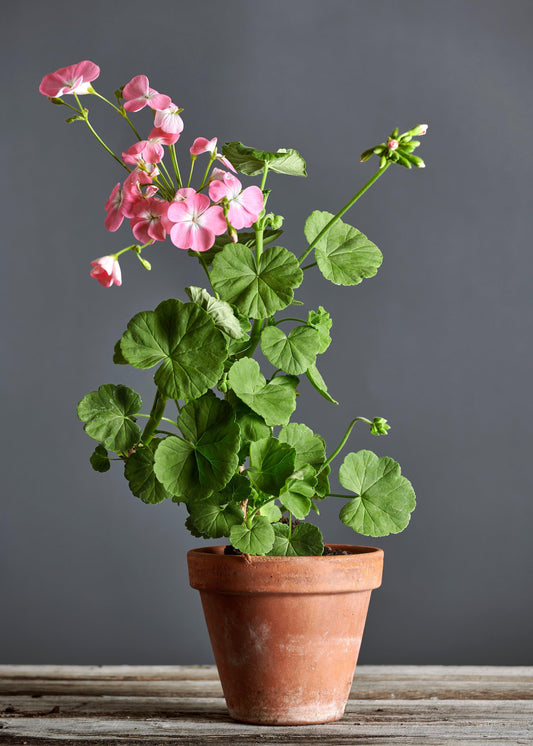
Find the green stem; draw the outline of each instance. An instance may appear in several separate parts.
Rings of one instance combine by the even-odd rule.
[[[351,421],[345,434],[342,440],[337,448],[328,459],[327,459],[319,473],[328,465],[329,465],[334,458],[338,455],[344,446],[353,428],[358,421],[364,422],[368,424],[372,424],[372,422],[366,418],[362,417],[356,417]]]
[[[172,143],[169,147],[172,162],[177,181],[178,188],[182,188],[183,185],[180,172],[176,154],[175,145]]]
[[[306,249],[299,259],[300,264],[301,264],[320,240],[333,226],[355,203],[380,177],[387,169],[390,165],[391,161],[387,161],[384,166],[380,168],[362,188],[340,209],[319,233]]]
[[[250,336],[250,345],[248,350],[246,354],[247,357],[252,357],[259,342],[261,336],[262,326],[262,319],[256,319],[253,324]]]
[[[167,399],[167,397],[162,396],[158,388],[156,392],[150,416],[142,435],[142,442],[146,445],[151,441],[156,431],[163,416],[164,411]]]
[[[353,495],[348,495],[337,493],[330,493],[329,492],[328,497],[335,497],[347,499],[352,499],[353,497]]]
[[[188,179],[187,186],[189,189],[191,183],[194,166],[196,159],[197,156],[191,156],[191,165]]]
[[[211,156],[206,169],[202,180],[200,185],[196,191],[200,191],[206,184],[210,169],[216,158],[216,150]]]
[[[168,185],[172,190],[174,193],[174,184],[172,178],[163,161],[160,161],[159,166],[164,172]]]
[[[286,321],[290,321],[302,323],[302,324],[307,325],[307,321],[306,321],[302,319],[290,317],[285,317],[274,322],[276,326],[281,323]]]
[[[126,170],[131,174],[131,170],[105,143],[94,129],[89,121],[88,117],[88,113],[82,106],[77,94],[73,93],[77,102],[80,107],[80,112],[83,117],[86,124],[91,132],[108,153]]]
[[[303,271],[304,271],[310,268],[317,266],[318,262],[315,261],[301,268],[302,270]]]
[[[261,191],[263,191],[265,187],[268,170],[268,162],[265,162],[262,178],[261,184],[260,187]]]
[[[163,421],[168,422],[178,427],[178,423],[169,418],[165,417],[161,417],[159,421]],[[134,416],[137,417],[142,417],[149,418],[152,416],[151,415],[143,413],[138,413]]]
[[[139,141],[143,139],[140,135],[131,121],[128,116],[126,111],[123,107],[119,107],[114,104],[98,92],[93,89],[92,93],[105,102],[110,106],[126,120],[135,134]]]
[[[208,280],[211,288],[217,299],[219,298],[219,294],[214,289],[211,281],[209,269],[204,257],[201,252],[194,252],[198,259],[204,270]]]

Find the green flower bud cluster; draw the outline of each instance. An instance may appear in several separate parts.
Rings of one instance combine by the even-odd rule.
[[[363,152],[360,159],[363,162],[371,158],[372,155],[377,155],[380,159],[380,168],[383,168],[389,162],[393,162],[408,168],[416,167],[420,168],[424,168],[425,164],[423,160],[417,156],[413,155],[413,151],[420,145],[420,141],[413,139],[414,137],[424,135],[427,130],[427,124],[420,124],[399,135],[399,128],[395,128],[385,142],[375,146]]]
[[[390,426],[387,421],[387,420],[381,417],[375,417],[372,422],[370,428],[372,435],[385,435],[390,428]]]

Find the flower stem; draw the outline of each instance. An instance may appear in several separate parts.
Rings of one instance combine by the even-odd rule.
[[[139,141],[143,139],[139,134],[135,127],[129,118],[126,111],[123,107],[119,107],[114,104],[105,97],[95,90],[93,89],[92,93],[105,102],[110,106],[125,119],[135,134]]]
[[[167,399],[167,397],[162,396],[158,388],[157,389],[149,419],[142,434],[142,441],[144,445],[147,445],[152,439],[156,431],[163,416],[164,411]]]
[[[356,417],[351,421],[343,438],[337,448],[325,462],[322,468],[319,473],[328,465],[329,465],[334,458],[338,455],[344,446],[353,428],[358,421],[364,422],[368,424],[372,424],[372,422],[365,417]]]
[[[216,158],[216,150],[211,156],[206,169],[200,185],[197,190],[199,192],[206,185],[210,169]]]
[[[183,185],[180,172],[176,154],[175,145],[172,143],[169,147],[172,162],[177,181],[178,188],[182,188]]]
[[[346,212],[352,207],[355,203],[377,180],[387,169],[390,165],[391,161],[387,161],[369,180],[332,218],[309,245],[299,259],[300,264],[301,264],[320,240],[333,226],[342,216]]]
[[[74,93],[75,98],[80,108],[80,113],[83,117],[83,118],[89,129],[98,141],[111,156],[125,169],[131,174],[131,169],[109,148],[97,133],[92,126],[89,120],[88,115],[88,111],[82,107],[81,103],[78,96]]]

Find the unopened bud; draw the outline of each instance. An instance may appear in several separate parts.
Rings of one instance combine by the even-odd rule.
[[[373,418],[370,428],[372,435],[385,435],[390,428],[388,424],[386,419],[379,417]]]
[[[413,136],[418,136],[425,135],[427,131],[428,127],[428,124],[421,124],[416,126],[409,131],[409,134]]]
[[[388,140],[387,145],[389,151],[393,151],[397,149],[399,145],[399,144],[398,140],[392,138]]]

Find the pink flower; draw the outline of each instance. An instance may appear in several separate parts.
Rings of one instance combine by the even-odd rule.
[[[200,137],[195,139],[190,149],[191,155],[196,156],[208,152],[223,164],[227,168],[228,168],[235,173],[236,172],[234,168],[227,158],[226,158],[220,153],[216,152],[217,139],[216,137],[210,140]]]
[[[167,212],[162,214],[161,221],[165,228],[169,235],[174,224],[168,217],[168,208],[172,203],[177,202],[181,202],[185,201],[188,197],[196,193],[194,189],[186,187],[178,189],[171,203],[169,203],[167,208]]]
[[[149,83],[148,78],[144,75],[134,76],[130,82],[126,84],[123,90],[123,94],[125,101],[124,108],[128,111],[135,112],[139,111],[148,105],[155,110],[164,110],[170,105],[171,101],[169,96],[161,94],[149,87]]]
[[[107,255],[109,256],[101,257],[91,262],[91,266],[95,268],[90,272],[90,276],[96,279],[103,287],[109,287],[114,284],[118,286],[122,285],[121,271],[119,263],[116,257]]]
[[[130,173],[124,182],[123,189],[123,193],[122,214],[127,218],[132,218],[136,216],[137,207],[138,203],[143,202],[147,199],[153,197],[157,191],[157,186],[152,184],[152,179],[149,174],[141,170],[136,169]],[[142,187],[146,187],[144,193]]]
[[[105,226],[108,231],[113,232],[117,230],[122,224],[124,217],[122,211],[123,197],[123,193],[120,182],[115,185],[105,205],[105,209],[107,212],[107,216],[105,220]]]
[[[86,60],[73,65],[58,70],[43,77],[39,89],[40,93],[51,98],[60,97],[64,94],[87,94],[90,83],[96,79],[100,73],[100,68],[93,62]]]
[[[209,194],[214,203],[226,199],[228,204],[227,218],[230,224],[237,230],[252,226],[263,208],[263,197],[261,189],[256,186],[251,186],[243,190],[241,183],[233,174],[225,173],[222,179],[218,178],[211,181],[209,188]]]
[[[125,152],[122,153],[122,158],[125,163],[132,164],[139,167],[145,164],[152,164],[159,163],[162,159],[164,155],[164,150],[162,145],[156,139],[152,140],[142,140],[135,143]]]
[[[151,240],[164,240],[166,236],[166,230],[162,222],[162,215],[166,213],[169,204],[165,201],[154,198],[148,198],[138,201],[134,208],[134,215],[130,220],[130,224],[135,238],[143,243],[147,243]]]
[[[180,249],[191,249],[195,251],[206,251],[214,244],[215,236],[220,235],[226,232],[227,227],[222,207],[216,206],[210,206],[210,199],[204,194],[195,193],[189,196],[183,201],[171,203],[168,209],[167,218],[174,224],[171,229],[170,236],[172,243]]]
[[[175,143],[179,138],[179,133],[168,132],[163,129],[159,127],[154,127],[151,131],[148,138],[150,142],[159,142],[164,145],[170,145]]]
[[[399,144],[398,140],[392,138],[388,140],[387,145],[389,151],[393,151],[397,149],[399,145]]]
[[[172,134],[180,134],[183,130],[184,126],[183,121],[179,114],[180,110],[175,104],[171,103],[167,108],[156,111],[154,121],[155,127]]]

